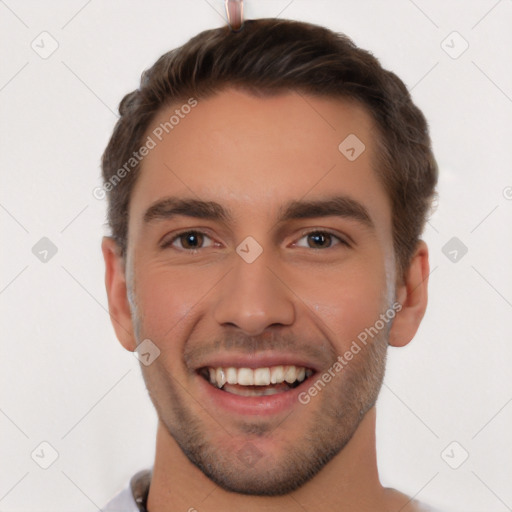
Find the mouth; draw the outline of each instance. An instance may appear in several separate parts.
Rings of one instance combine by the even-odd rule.
[[[260,397],[274,395],[288,392],[298,387],[316,372],[312,369],[304,366],[286,365],[277,365],[266,367],[255,368],[239,367],[201,367],[197,372],[202,378],[212,386],[227,393],[244,397]]]

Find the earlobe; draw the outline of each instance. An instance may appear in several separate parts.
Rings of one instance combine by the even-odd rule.
[[[412,258],[408,268],[404,277],[404,281],[397,287],[396,297],[402,308],[393,321],[389,337],[389,344],[397,347],[404,346],[412,340],[418,329],[426,310],[428,299],[428,285],[429,269],[428,248],[424,241],[420,241]]]
[[[119,246],[113,238],[109,237],[104,237],[102,241],[102,250],[105,263],[105,283],[108,300],[110,317],[117,337],[123,347],[130,351],[134,351],[136,347],[136,342],[133,329],[130,305],[128,299],[124,259],[121,255]]]

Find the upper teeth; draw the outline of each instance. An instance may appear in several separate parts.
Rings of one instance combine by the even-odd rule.
[[[226,384],[236,384],[246,386],[254,385],[261,386],[286,382],[291,384],[297,381],[301,382],[312,374],[312,370],[292,365],[280,366],[256,368],[257,369],[245,368],[226,367],[208,368],[210,382],[220,388]]]

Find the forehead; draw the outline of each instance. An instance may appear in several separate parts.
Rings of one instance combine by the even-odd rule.
[[[367,205],[369,210],[387,222],[390,218],[389,202],[374,167],[377,132],[370,115],[358,103],[289,92],[269,97],[257,97],[238,90],[228,89],[210,98],[199,100],[194,108],[181,108],[182,104],[175,104],[159,112],[146,133],[156,144],[143,159],[141,171],[131,198],[130,219],[139,219],[153,202],[166,196],[184,196],[222,203],[240,217],[271,216],[283,203],[304,198],[312,200],[335,194],[347,195]]]

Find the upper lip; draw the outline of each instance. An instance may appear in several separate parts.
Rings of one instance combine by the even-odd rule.
[[[270,352],[250,355],[244,354],[217,354],[206,361],[202,362],[196,366],[196,370],[209,367],[216,368],[220,367],[225,368],[233,367],[238,368],[248,368],[253,369],[285,365],[308,368],[318,372],[319,365],[306,358],[303,358],[296,354],[286,353]]]

